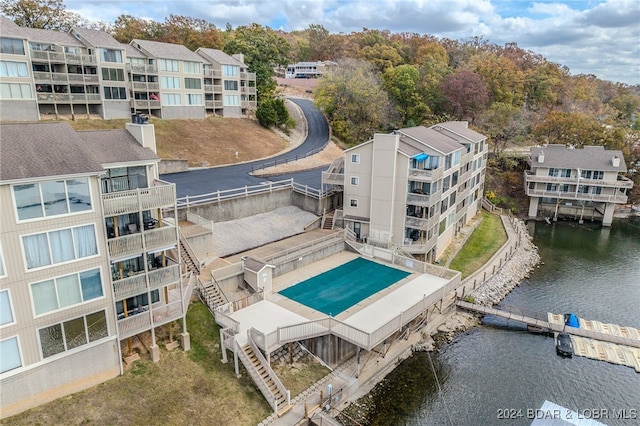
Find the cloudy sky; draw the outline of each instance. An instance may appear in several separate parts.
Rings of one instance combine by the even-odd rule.
[[[602,79],[632,84],[640,84],[640,0],[564,0],[560,1],[494,0],[219,0],[64,0],[68,10],[79,13],[87,19],[112,22],[120,15],[125,14],[162,21],[171,14],[188,16],[205,19],[223,30],[228,22],[234,27],[255,23],[284,31],[301,30],[312,24],[320,24],[333,33],[347,33],[360,31],[364,28],[426,34],[453,39],[465,39],[472,36],[482,36],[491,43],[502,45],[514,41],[521,47],[541,54],[549,60],[569,67],[572,74],[593,74]]]

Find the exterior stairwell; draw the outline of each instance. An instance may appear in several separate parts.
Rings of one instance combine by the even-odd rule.
[[[323,224],[323,229],[329,230],[333,230],[334,211],[330,211],[332,212],[327,213]]]
[[[261,352],[251,342],[239,349],[241,350],[240,359],[248,372],[275,412],[280,417],[294,407],[290,404],[290,392],[286,390],[273,371],[269,366]]]
[[[186,270],[185,273],[190,272],[199,275],[200,271],[200,266],[199,262],[188,245],[188,243],[182,238],[180,238],[179,243],[180,255],[184,266]]]
[[[208,282],[203,285],[202,290],[204,293],[204,298],[208,306],[213,310],[216,306],[220,306],[229,303],[224,295],[220,290],[219,286],[213,281]]]

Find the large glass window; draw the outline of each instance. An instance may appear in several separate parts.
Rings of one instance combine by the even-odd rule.
[[[12,308],[8,290],[0,291],[0,326],[5,326],[3,325],[14,323],[14,318]]]
[[[27,269],[32,269],[91,256],[98,254],[94,224],[77,227],[24,236],[22,237],[24,253],[27,265]]]
[[[181,99],[181,95],[180,94],[172,93],[163,93],[162,96],[162,103],[167,106],[170,105],[182,105]]]
[[[7,54],[25,55],[24,44],[22,40],[3,37],[0,40],[0,53]]]
[[[238,89],[238,81],[230,80],[224,80],[224,89],[227,90],[237,91]]]
[[[188,61],[184,61],[183,64],[183,71],[184,73],[193,74],[201,74],[200,69],[200,63],[196,62]]]
[[[126,100],[127,98],[126,88],[122,87],[106,87],[105,85],[104,90],[104,98],[108,100]]]
[[[148,185],[147,181],[146,168],[143,166],[137,166],[135,167],[124,167],[108,169],[101,179],[102,192],[105,193],[124,191],[139,188],[146,188]]]
[[[100,60],[104,62],[108,62],[123,63],[122,52],[121,50],[108,49],[102,48],[98,49],[100,57]]]
[[[115,68],[102,68],[102,79],[106,81],[125,81],[124,75],[124,71],[123,69]]]
[[[223,65],[222,68],[224,77],[225,76],[238,76],[239,74],[239,68],[238,66],[228,65]]]
[[[91,270],[64,276],[32,284],[31,289],[34,305],[35,315],[39,315],[92,300],[103,296],[102,282],[99,268]]]
[[[39,183],[22,185],[13,185],[13,191],[17,210],[18,220],[25,220],[88,211],[92,209],[88,178],[78,178],[55,181],[47,181]]]
[[[19,346],[17,337],[12,337],[7,339],[0,341],[0,374],[22,366]]]
[[[33,99],[32,93],[31,84],[13,83],[0,83],[0,99]]]
[[[26,62],[4,61],[0,61],[0,77],[28,77],[29,75]]]
[[[161,71],[175,72],[179,72],[179,62],[176,60],[163,59],[159,59],[158,61],[159,63],[159,67]]]
[[[186,95],[187,105],[203,105],[203,98],[201,94],[188,94]]]
[[[180,89],[180,79],[177,77],[172,77],[165,76],[161,77],[161,87],[164,89]]]
[[[185,89],[201,89],[202,85],[202,80],[197,78],[185,78]]]
[[[108,336],[108,332],[105,311],[101,311],[49,326],[39,330],[40,345],[41,347],[43,359],[65,351],[73,349]]]
[[[2,248],[0,246],[0,277],[5,277],[6,275],[6,273],[4,263]]]
[[[224,95],[224,105],[227,106],[238,106],[240,105],[239,100],[239,96],[237,95]]]

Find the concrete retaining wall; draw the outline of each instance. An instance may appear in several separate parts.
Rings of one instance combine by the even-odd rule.
[[[273,273],[273,277],[276,277],[308,265],[337,253],[341,252],[345,250],[345,245],[344,241],[339,241],[335,243],[314,252],[305,254],[299,258],[297,257],[284,263],[277,265]]]
[[[188,160],[161,160],[159,164],[159,174],[164,174],[182,172],[188,170]]]

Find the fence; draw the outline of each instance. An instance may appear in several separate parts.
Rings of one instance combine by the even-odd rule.
[[[308,157],[316,154],[324,150],[328,142],[328,139],[323,146],[309,152],[301,154],[297,154],[294,156],[280,159],[276,159],[269,161],[263,163],[259,165],[252,165],[252,173],[258,170],[263,170],[267,168],[275,167],[279,165],[287,164],[290,162],[294,162]]]

